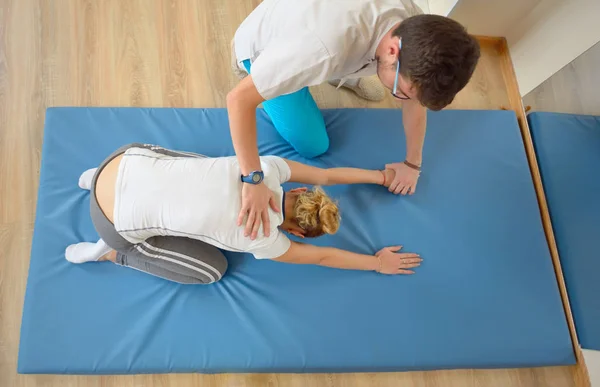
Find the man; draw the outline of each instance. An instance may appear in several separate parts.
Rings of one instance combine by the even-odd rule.
[[[243,176],[242,207],[238,221],[240,226],[247,215],[245,230],[248,237],[255,238],[263,221],[268,231],[268,206],[278,211],[271,191],[263,184],[257,144],[255,109],[261,103],[280,134],[304,157],[315,157],[327,151],[329,140],[321,114],[307,87],[329,81],[353,90],[363,97],[378,99],[377,84],[363,77],[376,74],[383,85],[402,103],[404,128],[406,137],[406,155],[404,161],[385,166],[395,171],[395,177],[389,189],[394,193],[411,194],[415,192],[420,172],[426,125],[426,109],[440,110],[449,104],[470,79],[479,57],[479,44],[460,24],[442,16],[425,15],[409,0],[265,0],[247,17],[236,32],[232,46],[235,56],[234,64],[236,72],[245,71],[247,76],[226,96],[233,143]]]

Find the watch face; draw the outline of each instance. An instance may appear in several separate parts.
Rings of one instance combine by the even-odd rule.
[[[260,179],[260,175],[256,174],[255,173],[252,177],[253,182],[257,183],[259,182],[261,178]]]

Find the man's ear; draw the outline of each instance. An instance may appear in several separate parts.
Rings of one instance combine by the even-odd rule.
[[[395,57],[393,58],[397,58],[400,50],[399,45],[399,39],[398,37],[394,37],[392,40],[392,42],[389,47],[388,51],[389,55]]]
[[[299,187],[301,188],[296,188],[289,191],[291,193],[293,193],[298,194],[303,193],[307,191],[307,187]]]

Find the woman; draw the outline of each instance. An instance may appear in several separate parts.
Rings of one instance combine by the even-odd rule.
[[[226,271],[228,261],[219,249],[252,253],[256,258],[301,264],[315,264],[343,269],[372,270],[387,274],[412,274],[411,269],[420,265],[421,259],[417,254],[397,253],[401,247],[386,247],[374,255],[362,255],[333,248],[319,247],[290,241],[282,231],[303,238],[336,233],[339,227],[340,219],[337,205],[319,188],[311,190],[299,188],[284,192],[281,186],[286,181],[318,185],[367,183],[389,186],[395,172],[346,168],[321,169],[273,156],[261,157],[261,164],[266,177],[264,182],[276,195],[282,211],[271,209],[261,237],[256,238],[257,230],[252,230],[251,235],[238,225],[245,219],[238,219],[242,186],[240,169],[236,157],[211,158],[191,153],[173,151],[152,145],[132,144],[119,149],[105,160],[98,168],[86,171],[80,176],[79,187],[91,190],[91,216],[95,227],[101,238],[97,243],[77,243],[66,248],[66,259],[74,263],[106,260],[143,271],[169,280],[188,284],[211,283],[219,280]]]

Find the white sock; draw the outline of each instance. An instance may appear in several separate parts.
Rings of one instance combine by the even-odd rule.
[[[86,190],[90,190],[91,189],[92,181],[93,177],[96,172],[97,168],[92,168],[94,169],[89,169],[82,173],[79,179],[79,184],[78,182],[79,187]]]
[[[107,245],[101,238],[96,243],[84,242],[73,244],[67,247],[65,252],[65,256],[67,260],[73,263],[81,263],[93,261],[96,261],[109,252],[113,249]]]

